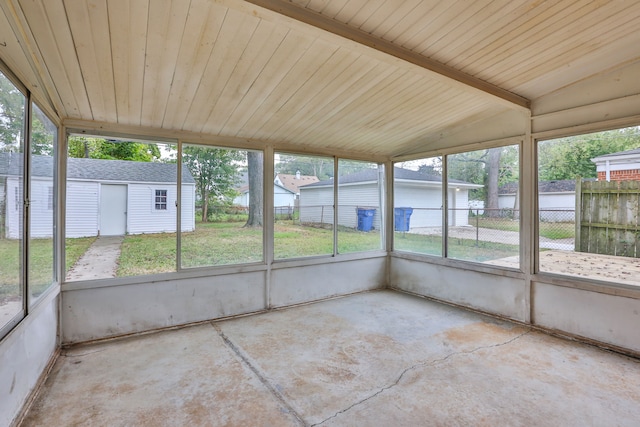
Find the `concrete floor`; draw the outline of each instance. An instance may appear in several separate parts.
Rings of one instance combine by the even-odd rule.
[[[542,334],[519,326],[392,291],[377,291],[263,314],[65,350],[23,424],[27,426],[71,426],[75,425],[126,426],[428,426],[432,425],[519,426],[638,426],[640,421],[640,360]]]

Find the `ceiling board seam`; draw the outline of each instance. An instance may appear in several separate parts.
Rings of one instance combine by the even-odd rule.
[[[460,83],[468,88],[475,89],[511,105],[528,110],[530,106],[529,100],[511,92],[429,58],[396,45],[385,40],[374,37],[358,29],[328,19],[314,12],[281,0],[246,0],[248,2],[307,24],[342,37],[410,63]]]

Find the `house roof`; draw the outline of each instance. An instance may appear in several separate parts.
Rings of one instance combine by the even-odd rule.
[[[176,163],[140,162],[117,160],[112,160],[77,158],[67,158],[67,179],[106,181],[145,182],[170,183],[176,183]],[[0,174],[11,175],[18,175],[22,170],[22,153],[0,153]],[[51,177],[53,157],[33,155],[32,160],[32,176]],[[182,167],[182,183],[196,183],[187,167]]]
[[[319,180],[316,176],[304,175],[300,175],[300,179],[296,178],[296,175],[279,173],[276,176],[280,181],[285,188],[294,193],[299,193],[299,187],[319,182]]]
[[[629,160],[633,159],[637,160],[640,156],[640,147],[635,149],[628,150],[609,154],[602,155],[591,159],[595,163],[608,160]]]
[[[521,112],[544,96],[638,61],[640,1],[495,1],[441,0],[372,2],[279,0],[221,1],[190,1],[177,8],[174,2],[147,0],[132,2],[130,7],[107,7],[108,2],[50,0],[2,1],[12,6],[0,7],[0,21],[5,22],[3,61],[13,66],[39,100],[49,100],[63,122],[78,126],[89,120],[112,126],[143,126],[171,132],[196,132],[229,141],[253,141],[256,145],[272,143],[312,151],[343,151],[387,158],[473,142],[523,134],[531,120]],[[469,123],[485,124],[482,136],[474,127],[466,133]]]
[[[439,175],[421,173],[417,171],[395,167],[394,170],[394,179],[399,180],[411,180],[421,182],[433,182],[438,183],[442,181],[442,177]],[[378,181],[378,170],[372,168],[345,175],[339,177],[338,184],[352,184]],[[318,182],[304,186],[304,188],[310,188],[331,185],[333,185],[333,179]],[[459,180],[449,179],[448,182],[467,186],[482,187],[482,185],[474,184]]]

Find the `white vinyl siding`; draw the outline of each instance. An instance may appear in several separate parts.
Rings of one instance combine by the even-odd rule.
[[[96,182],[82,181],[69,181],[67,185],[66,208],[66,238],[90,237],[98,235],[99,225],[99,184]]]
[[[291,206],[291,207],[295,206],[295,194],[288,190],[281,187],[277,185],[274,185],[274,207],[280,207]]]
[[[325,187],[315,188],[300,188],[299,208],[300,212],[300,223],[333,224],[333,208],[334,200],[333,187]]]
[[[142,234],[172,232],[176,231],[177,208],[175,203],[177,199],[177,185],[157,184],[129,184],[127,215],[127,233],[132,234]],[[193,185],[183,185],[182,225],[182,232],[193,231],[195,226],[194,211],[195,198]],[[167,198],[166,209],[155,209],[156,190],[166,190]]]
[[[127,230],[129,234],[159,233],[168,232],[175,232],[176,228],[176,222],[177,210],[175,203],[177,196],[176,185],[169,185],[129,184],[128,202],[127,211]],[[167,190],[167,209],[156,209],[155,204],[156,190]]]
[[[357,208],[374,209],[373,229],[380,229],[380,214],[379,189],[375,182],[360,184],[347,184],[339,186],[338,225],[357,229],[358,219]],[[331,208],[333,201],[333,186],[322,186],[318,187],[301,188],[300,203],[300,216],[301,222],[324,223],[333,223],[333,212]]]
[[[31,194],[30,209],[31,213],[30,220],[30,236],[33,238],[49,238],[53,236],[53,189],[51,179],[44,178],[41,180],[32,177],[31,186]]]
[[[182,188],[181,199],[181,232],[190,232],[195,230],[195,185],[191,184],[183,184]]]
[[[7,178],[7,198],[5,224],[5,229],[6,237],[10,239],[18,239],[22,237],[22,201],[21,180],[17,178]]]
[[[394,188],[394,205],[396,208],[407,207],[414,209],[409,219],[410,228],[435,227],[442,227],[442,196],[440,183],[429,184],[428,186],[422,183],[412,183],[396,182]]]

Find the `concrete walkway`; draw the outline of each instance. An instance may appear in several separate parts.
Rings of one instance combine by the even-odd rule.
[[[579,343],[552,337],[528,328],[396,292],[383,290],[262,314],[64,350],[22,426],[68,426],[73,425],[118,426],[420,426],[637,426],[640,419],[640,361]]]
[[[116,277],[116,273],[121,246],[125,236],[100,236],[96,240],[69,271],[66,276],[66,281],[76,281],[110,278]]]

